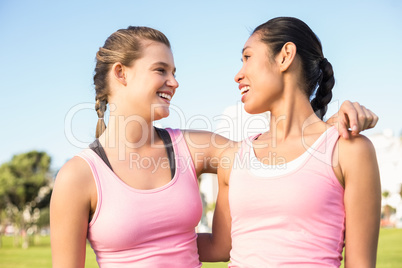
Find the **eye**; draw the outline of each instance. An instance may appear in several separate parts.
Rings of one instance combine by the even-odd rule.
[[[160,68],[156,69],[156,71],[162,74],[165,74],[166,72],[167,71],[163,68]]]
[[[243,55],[243,57],[241,59],[242,62],[246,61],[251,57],[247,55]]]

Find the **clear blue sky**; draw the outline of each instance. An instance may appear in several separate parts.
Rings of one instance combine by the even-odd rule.
[[[233,77],[241,66],[240,57],[242,47],[252,29],[271,18],[279,16],[292,16],[300,18],[312,28],[322,41],[325,55],[334,66],[336,81],[333,101],[339,103],[347,99],[360,102],[370,108],[381,117],[376,129],[364,132],[368,135],[390,128],[399,135],[402,129],[402,72],[400,68],[402,61],[402,1],[396,0],[370,1],[253,1],[81,1],[28,1],[0,0],[0,82],[1,98],[0,163],[10,160],[13,155],[31,150],[44,150],[53,157],[53,168],[56,169],[94,139],[94,131],[97,118],[93,110],[94,92],[92,81],[95,53],[113,31],[132,25],[140,25],[154,27],[164,32],[171,41],[177,69],[177,76],[180,86],[172,102],[188,118],[204,116],[213,123],[213,118],[221,113],[225,108],[238,102],[240,97]],[[164,126],[197,128],[202,120],[181,122],[174,116],[161,122]],[[70,142],[72,133],[76,142]]]

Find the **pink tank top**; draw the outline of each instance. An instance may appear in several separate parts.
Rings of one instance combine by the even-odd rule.
[[[342,259],[342,252],[344,244],[345,215],[343,198],[345,193],[334,173],[332,166],[332,154],[339,135],[336,128],[332,127],[327,130],[306,152],[295,160],[282,165],[264,165],[255,158],[254,152],[251,141],[257,137],[252,137],[244,141],[235,160],[229,182],[229,200],[232,219],[232,246],[230,267],[339,267]]]
[[[103,268],[130,267],[201,267],[197,249],[195,228],[200,220],[202,212],[202,205],[199,192],[196,173],[188,147],[180,130],[167,129],[172,139],[176,165],[176,171],[172,180],[162,187],[150,190],[140,190],[130,187],[117,177],[96,153],[90,149],[86,149],[79,154],[89,165],[93,174],[97,189],[98,198],[96,210],[88,228],[88,239],[95,253],[99,266]]]

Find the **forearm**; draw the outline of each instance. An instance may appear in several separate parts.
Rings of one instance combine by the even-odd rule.
[[[229,259],[229,255],[230,249],[225,250],[225,249],[218,245],[216,244],[218,244],[216,240],[211,233],[199,233],[197,238],[197,242],[199,258],[201,262],[213,262],[228,261]]]
[[[198,234],[198,239],[197,239],[199,255],[201,261],[213,262],[220,261],[228,261],[230,256],[231,244],[231,219],[229,211],[227,191],[228,187],[225,185],[220,184],[213,220],[212,233],[204,233]]]

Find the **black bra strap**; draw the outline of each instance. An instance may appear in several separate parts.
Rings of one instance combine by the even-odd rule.
[[[169,161],[169,162],[171,173],[172,180],[174,177],[176,169],[175,162],[175,156],[173,148],[173,144],[170,136],[167,130],[165,129],[155,127],[155,129],[158,134],[163,141],[166,149]]]
[[[155,129],[158,134],[163,141],[167,152],[171,173],[171,178],[173,179],[175,174],[176,168],[175,163],[175,157],[173,148],[173,144],[170,136],[167,130],[155,127]],[[93,150],[104,162],[109,168],[113,171],[112,167],[109,161],[103,148],[98,139],[97,138],[94,142],[89,145],[89,148]]]
[[[100,143],[98,139],[97,138],[94,142],[89,145],[89,148],[93,150],[105,163],[109,168],[113,171],[113,170],[109,161],[104,150],[104,149]]]

